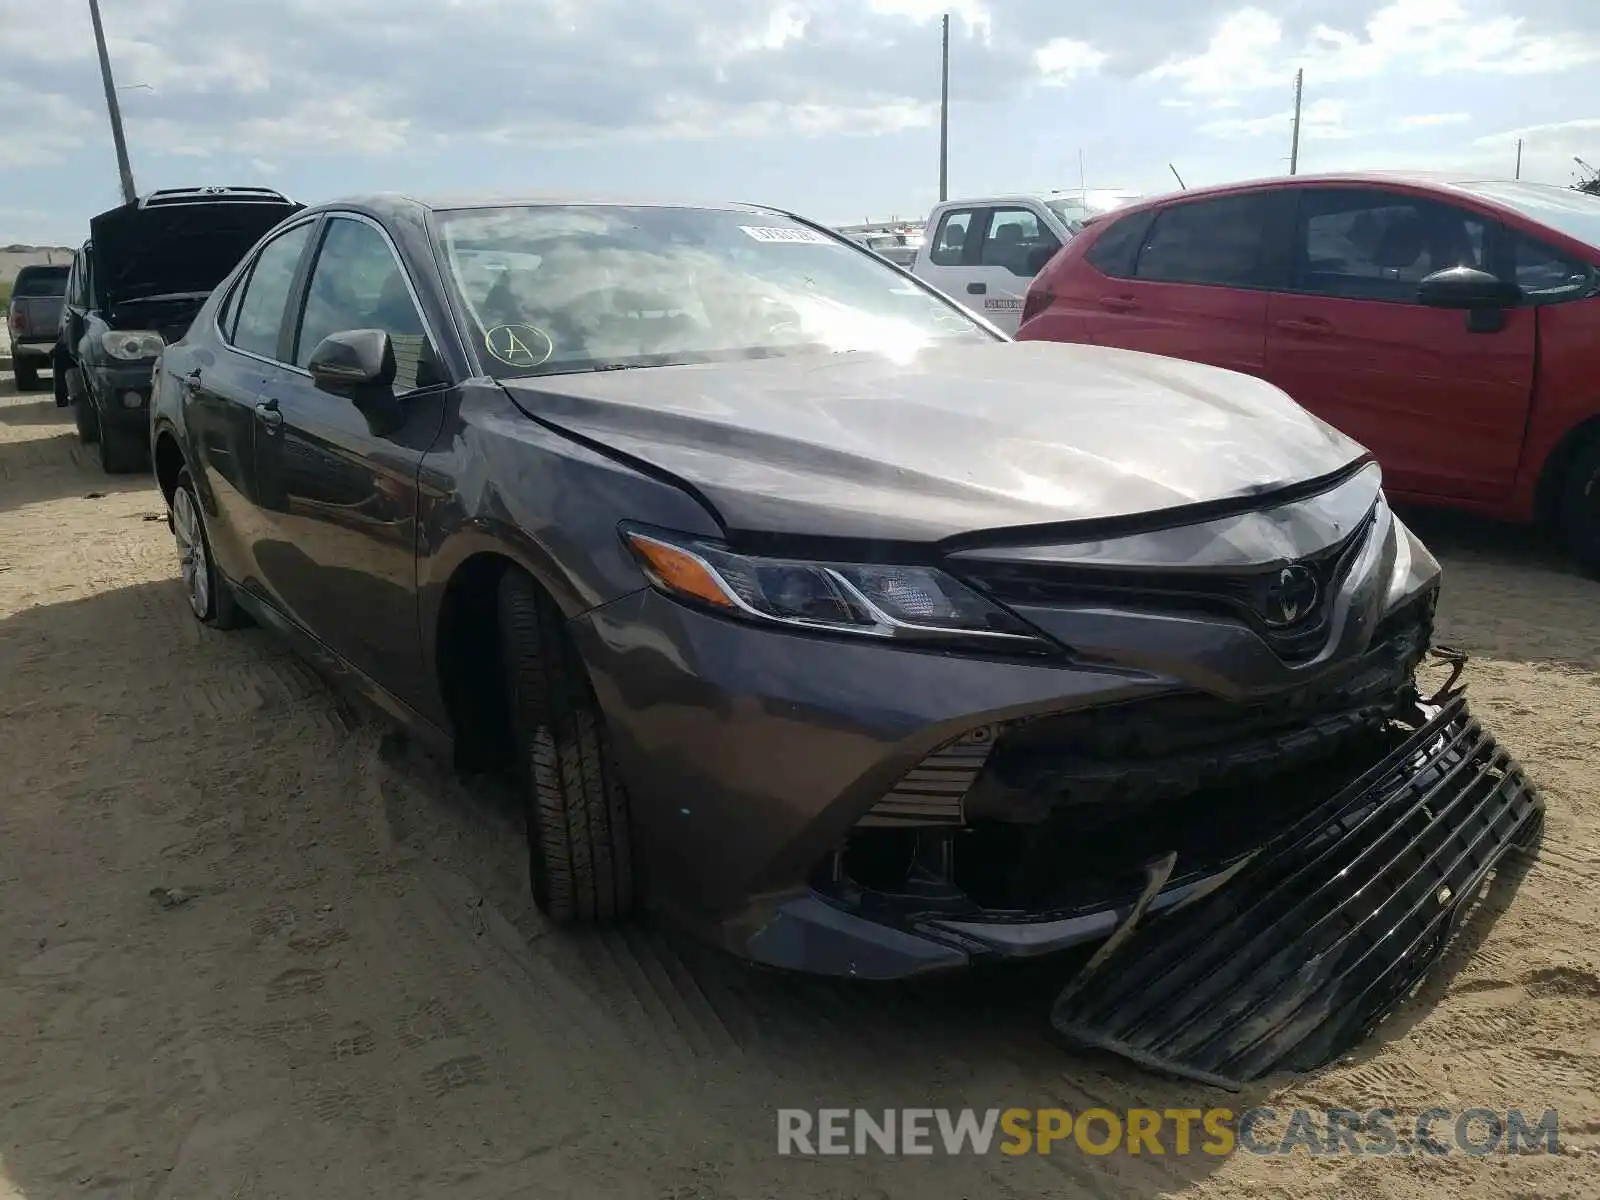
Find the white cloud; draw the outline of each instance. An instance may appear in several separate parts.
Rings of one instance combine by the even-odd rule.
[[[1319,23],[1298,39],[1290,38],[1280,18],[1257,7],[1243,8],[1224,19],[1200,54],[1172,57],[1147,73],[1149,81],[1169,81],[1192,93],[1233,94],[1257,89],[1287,87],[1300,67],[1317,88],[1375,78],[1394,72],[1414,78],[1479,74],[1525,75],[1553,73],[1600,60],[1600,39],[1579,34],[1557,37],[1531,31],[1525,18],[1496,14],[1472,14],[1455,0],[1392,0],[1353,31]]]
[[[1052,86],[1062,86],[1085,74],[1090,74],[1100,69],[1107,59],[1106,53],[1085,42],[1060,36],[1044,44],[1035,54],[1035,62],[1043,83]]]
[[[1406,116],[1398,119],[1393,125],[1400,130],[1415,130],[1467,123],[1471,120],[1470,114],[1461,112],[1449,112],[1447,113],[1421,114]]]
[[[1252,138],[1270,135],[1289,138],[1294,120],[1292,108],[1265,116],[1249,118],[1227,118],[1210,121],[1199,126],[1198,132],[1215,137],[1228,138]],[[1301,139],[1336,140],[1355,136],[1355,132],[1346,126],[1347,108],[1345,102],[1334,100],[1319,100],[1302,107]]]

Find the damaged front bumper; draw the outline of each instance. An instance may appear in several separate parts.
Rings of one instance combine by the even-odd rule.
[[[1395,749],[1331,799],[1262,846],[1235,878],[1203,901],[1141,924],[1137,905],[1115,945],[1069,982],[1050,1014],[1056,1030],[1074,1045],[1107,1050],[1156,1070],[1231,1089],[1278,1069],[1308,1070],[1326,1063],[1368,1032],[1435,962],[1498,862],[1512,849],[1532,847],[1542,827],[1543,801],[1522,770],[1469,713],[1465,697],[1456,692]]]

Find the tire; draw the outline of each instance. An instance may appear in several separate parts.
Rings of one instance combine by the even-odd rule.
[[[1563,478],[1558,510],[1558,527],[1568,552],[1585,572],[1600,579],[1600,436],[1596,436],[1578,447],[1568,464]]]
[[[17,392],[31,392],[40,390],[39,368],[37,364],[20,360],[14,360],[13,368]]]
[[[79,440],[82,444],[92,445],[98,442],[100,434],[100,426],[98,414],[90,397],[85,389],[78,392],[72,403]]]
[[[70,405],[70,399],[68,393],[66,379],[66,372],[59,355],[52,357],[51,365],[53,390],[56,406],[61,409]]]
[[[550,919],[569,925],[592,925],[616,920],[633,909],[634,887],[626,795],[610,756],[603,721],[582,662],[567,637],[559,610],[527,575],[512,569],[502,578],[497,599],[504,682],[516,740],[518,773],[526,797],[531,886],[536,904]]]
[[[138,432],[111,426],[102,426],[99,432],[99,458],[102,469],[108,475],[133,473],[149,469],[149,449],[145,437]]]
[[[180,471],[173,494],[170,516],[179,555],[180,572],[191,612],[204,624],[220,630],[236,629],[247,623],[226,582],[216,570],[197,492],[187,467]]]

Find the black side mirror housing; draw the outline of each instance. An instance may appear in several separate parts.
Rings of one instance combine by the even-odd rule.
[[[1516,283],[1503,280],[1491,273],[1472,267],[1458,266],[1434,272],[1423,278],[1418,285],[1417,301],[1424,306],[1473,312],[1486,311],[1501,311],[1517,306],[1523,298],[1522,289]]]
[[[392,343],[387,332],[377,329],[359,329],[335,333],[323,339],[312,353],[307,368],[318,388],[341,394],[378,389],[386,391],[392,387],[397,372]]]

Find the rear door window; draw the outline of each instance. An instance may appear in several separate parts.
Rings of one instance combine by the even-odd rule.
[[[1277,283],[1278,252],[1273,240],[1281,226],[1277,218],[1285,202],[1280,192],[1256,192],[1173,204],[1159,211],[1136,260],[1135,277],[1144,281],[1250,288],[1269,287]]]
[[[260,251],[242,293],[237,300],[231,342],[238,349],[276,362],[286,307],[301,258],[314,223],[308,221],[278,236]]]

